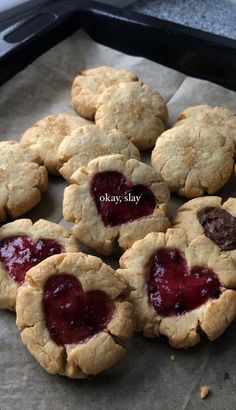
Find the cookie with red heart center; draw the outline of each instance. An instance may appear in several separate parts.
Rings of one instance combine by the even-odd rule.
[[[143,331],[145,336],[150,337],[165,335],[173,347],[179,348],[192,346],[199,342],[202,331],[212,341],[222,334],[225,329],[236,317],[236,291],[230,289],[226,284],[227,275],[233,274],[236,279],[236,271],[230,271],[227,260],[221,257],[220,251],[209,238],[201,235],[197,237],[188,244],[186,233],[180,229],[170,229],[165,233],[150,233],[143,239],[135,242],[121,257],[119,273],[125,277],[132,289],[129,300],[133,303],[137,324],[137,331]]]
[[[127,249],[135,240],[143,237],[151,231],[165,231],[169,226],[169,222],[166,216],[166,204],[169,199],[169,191],[160,174],[155,172],[151,167],[134,159],[127,160],[123,155],[110,155],[91,160],[86,167],[82,167],[73,174],[72,178],[73,184],[66,188],[64,193],[63,210],[65,220],[74,223],[73,232],[78,239],[87,246],[107,255],[112,251],[117,238],[121,249]]]
[[[118,226],[152,214],[156,205],[156,200],[152,191],[146,186],[141,184],[133,185],[131,181],[126,178],[122,173],[115,171],[104,171],[98,173],[93,177],[90,189],[90,191],[96,205],[99,214],[105,226]],[[100,200],[103,198],[117,198],[117,201]],[[132,201],[132,197],[137,200]]]
[[[215,196],[211,196],[203,198],[197,198],[187,202],[179,208],[173,219],[173,226],[185,230],[189,242],[199,235],[203,235],[210,239],[212,243],[217,247],[221,255],[221,257],[226,259],[229,267],[227,276],[224,279],[224,285],[236,288],[236,277],[234,273],[236,269],[236,198],[230,198],[225,202],[223,203],[222,198]]]
[[[16,301],[16,295],[20,286],[24,284],[27,271],[42,261],[50,256],[67,251],[74,252],[80,251],[74,236],[62,227],[54,223],[42,219],[33,224],[30,219],[20,219],[4,225],[0,229],[0,308],[14,310]]]
[[[45,315],[46,325],[51,338],[57,345],[62,346],[70,344],[83,342],[105,329],[112,318],[114,309],[113,304],[105,292],[98,290],[84,291],[79,280],[75,276],[68,274],[58,274],[49,278],[44,287],[43,306]]]
[[[214,271],[205,267],[197,266],[190,269],[185,258],[177,248],[161,248],[154,253],[149,262],[147,284],[149,301],[158,314],[164,317],[178,316],[188,312],[204,304],[209,298],[216,299],[220,296],[220,283]]]
[[[126,300],[130,291],[126,282],[99,258],[79,252],[80,253],[67,253],[51,256],[27,272],[25,286],[21,287],[18,293],[16,309],[17,319],[17,325],[21,330],[21,337],[23,342],[42,367],[50,373],[64,375],[75,378],[84,378],[89,375],[96,374],[115,364],[123,357],[125,350],[122,342],[126,341],[132,336],[134,328],[133,311],[132,304]]]

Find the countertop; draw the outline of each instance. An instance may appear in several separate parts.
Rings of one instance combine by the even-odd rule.
[[[222,0],[158,0],[140,0],[136,1],[122,0],[101,0],[102,3],[111,4],[122,7],[126,7],[129,9],[145,14],[158,17],[162,19],[171,21],[202,30],[231,38],[236,39],[236,1]]]

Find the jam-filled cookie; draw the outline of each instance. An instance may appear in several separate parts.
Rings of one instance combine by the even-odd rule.
[[[73,130],[81,126],[88,125],[89,122],[78,116],[64,113],[54,115],[50,115],[37,122],[23,134],[20,141],[23,146],[31,149],[39,159],[41,163],[45,165],[49,173],[59,173],[58,152],[58,148],[65,136],[70,135]]]
[[[172,128],[164,132],[158,139],[152,154],[152,166],[161,173],[168,186],[171,191],[188,198],[192,198],[202,196],[206,193],[212,194],[219,190],[230,178],[233,168],[234,146],[231,138],[227,136],[217,127],[211,127],[205,126],[201,121],[188,124],[184,123],[188,120],[182,120],[183,124]]]
[[[208,105],[196,105],[198,106],[193,106],[186,109],[178,115],[176,125],[174,126],[192,124],[197,122],[201,124],[202,127],[212,127],[225,136],[232,139],[235,149],[236,147],[236,114],[227,108],[223,107],[211,107]]]
[[[15,309],[16,297],[19,287],[25,283],[25,277],[28,270],[45,259],[52,255],[64,252],[76,252],[80,250],[74,237],[66,230],[58,224],[41,219],[34,223],[29,219],[20,219],[4,225],[0,229],[0,308],[13,310]]]
[[[53,374],[59,374],[75,378],[84,378],[98,373],[114,365],[123,357],[125,350],[122,343],[132,336],[134,328],[132,306],[126,299],[129,289],[125,281],[116,274],[111,267],[105,264],[99,258],[81,253],[67,253],[53,256],[28,271],[26,278],[27,282],[18,292],[16,309],[17,317],[17,325],[21,330],[21,337],[23,342],[34,357],[45,370]]]
[[[169,191],[160,174],[155,172],[151,167],[134,159],[127,160],[121,154],[100,157],[89,162],[88,167],[82,167],[73,174],[71,178],[74,183],[65,189],[63,207],[64,219],[74,223],[73,232],[82,243],[104,254],[110,254],[117,238],[121,249],[127,249],[136,240],[142,238],[150,231],[165,231],[169,226],[169,222],[165,214],[166,210],[166,204],[169,199]]]
[[[100,156],[112,154],[121,154],[128,159],[131,158],[140,159],[140,155],[138,149],[120,132],[116,130],[113,130],[109,132],[105,132],[95,125],[90,125],[88,126],[80,127],[73,131],[70,136],[66,137],[61,144],[58,151],[59,160],[61,165],[60,172],[63,177],[69,182],[72,175],[77,169],[83,165],[87,165],[89,161]]]
[[[72,87],[72,105],[75,111],[79,112],[80,114],[89,119],[93,119],[95,114],[98,100],[103,91],[107,88],[113,85],[118,84],[122,82],[126,83],[132,81],[137,81],[138,79],[136,75],[129,71],[108,66],[101,66],[99,67],[85,70],[79,75],[75,77]]]
[[[199,342],[203,331],[210,341],[220,336],[223,332],[236,317],[236,291],[226,288],[230,287],[230,275],[236,276],[235,269],[230,271],[227,259],[222,256],[219,249],[206,237],[198,236],[188,245],[186,233],[179,229],[169,229],[166,234],[162,233],[150,233],[145,238],[134,243],[121,257],[119,273],[123,275],[131,286],[132,290],[129,300],[132,301],[137,322],[137,331],[143,331],[145,336],[150,337],[165,335],[173,347],[179,348],[192,346]]]
[[[39,166],[38,159],[30,149],[23,147],[16,141],[1,141],[0,146],[0,221],[4,221],[10,218],[16,218],[22,215],[37,205],[41,198],[41,193],[47,189],[48,179],[46,168],[43,166]]]
[[[230,198],[225,202],[223,203],[222,198],[215,196],[208,196],[210,197],[197,198],[187,202],[179,208],[173,219],[173,226],[185,230],[189,242],[199,235],[204,235],[210,239],[218,248],[224,258],[228,260],[229,266],[232,272],[236,267],[236,198]],[[236,279],[235,275],[228,276],[229,283],[231,287],[236,287]]]
[[[168,119],[168,114],[166,105],[163,98],[159,93],[148,86],[140,82],[130,82],[126,84],[122,83],[110,87],[105,90],[98,101],[97,106],[97,110],[95,116],[95,121],[98,126],[104,130],[108,131],[113,129],[117,129],[123,133],[136,147],[142,150],[153,147],[158,137],[165,129],[165,125]]]

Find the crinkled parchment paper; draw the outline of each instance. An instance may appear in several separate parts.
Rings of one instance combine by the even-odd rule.
[[[66,379],[65,377],[48,375],[36,362],[20,341],[19,333],[15,326],[15,314],[5,311],[0,311],[0,410],[46,410],[50,409],[65,410],[104,410],[112,408],[114,410],[193,410],[197,409],[218,410],[236,410],[236,324],[232,325],[221,338],[212,343],[205,340],[194,348],[188,350],[176,351],[168,346],[165,340],[146,339],[139,335],[135,336],[130,345],[126,357],[115,367],[92,379],[83,381]],[[205,103],[223,106],[236,110],[236,93],[205,81],[191,78],[175,71],[141,58],[131,57],[97,44],[80,31],[42,56],[26,69],[0,88],[0,129],[1,139],[19,139],[23,132],[36,121],[49,114],[64,112],[73,112],[70,103],[70,88],[74,76],[83,69],[106,64],[133,70],[145,82],[161,93],[168,103],[171,124],[181,110],[190,105]],[[58,177],[52,177],[47,191],[39,205],[26,215],[35,220],[40,217],[62,223],[62,204],[63,190],[67,183]],[[225,198],[236,194],[235,177],[219,193]],[[206,384],[211,387],[212,394],[202,402],[199,397],[199,387]],[[176,197],[171,202],[172,211],[184,201]],[[172,355],[176,356],[174,361],[170,359]]]

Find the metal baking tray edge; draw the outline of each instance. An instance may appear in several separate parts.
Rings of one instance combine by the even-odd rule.
[[[82,27],[94,41],[131,55],[141,56],[181,72],[187,75],[211,81],[236,91],[236,41],[234,40],[208,33],[156,18],[147,16],[116,7],[109,6],[93,1],[83,1],[73,0],[69,2],[60,0],[31,8],[19,16],[10,19],[0,24],[0,84],[4,83],[49,49]]]

